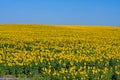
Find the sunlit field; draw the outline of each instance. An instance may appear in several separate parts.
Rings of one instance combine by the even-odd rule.
[[[0,28],[0,75],[1,77],[7,75],[13,75],[18,78],[27,80],[31,79],[36,80],[85,80],[120,80],[120,27],[100,26],[67,26],[61,25],[63,26],[51,25],[29,25],[26,24],[22,25],[2,25],[1,23]]]

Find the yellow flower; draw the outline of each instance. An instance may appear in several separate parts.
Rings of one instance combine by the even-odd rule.
[[[50,60],[52,61],[53,59],[51,56]]]
[[[82,75],[86,75],[86,72],[85,71],[81,71],[80,74]]]
[[[61,70],[61,73],[65,73],[65,69],[63,67]]]

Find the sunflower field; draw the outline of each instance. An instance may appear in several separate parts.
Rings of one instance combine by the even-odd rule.
[[[9,75],[13,75],[17,77],[26,76],[27,78],[31,78],[35,76],[36,76],[36,80],[42,80],[40,79],[47,80],[120,80],[120,27],[102,26],[76,26],[52,25],[24,24],[5,24],[1,24],[0,27],[0,76]]]

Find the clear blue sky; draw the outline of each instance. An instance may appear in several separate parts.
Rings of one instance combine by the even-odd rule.
[[[24,23],[43,24],[64,24],[89,25],[111,25],[120,26],[120,0],[0,0],[0,24],[17,24],[21,23],[26,24]]]

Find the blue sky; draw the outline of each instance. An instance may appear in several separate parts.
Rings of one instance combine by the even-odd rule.
[[[120,26],[120,0],[0,0],[0,24],[30,24],[57,24],[82,25],[109,25]]]

